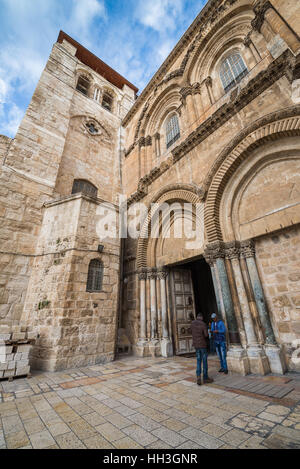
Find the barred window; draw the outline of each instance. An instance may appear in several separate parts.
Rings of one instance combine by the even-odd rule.
[[[75,179],[73,184],[72,193],[73,194],[82,193],[88,196],[95,197],[97,197],[98,193],[98,189],[91,183],[88,181],[79,179]]]
[[[90,87],[90,83],[89,79],[84,76],[80,76],[77,83],[76,89],[85,95],[88,96],[89,91]]]
[[[180,138],[180,130],[178,117],[175,113],[173,116],[169,118],[166,124],[166,140],[167,148],[171,147],[175,142],[177,140]]]
[[[225,59],[222,63],[220,71],[220,76],[225,92],[229,91],[232,88],[245,76],[248,72],[247,66],[245,64],[243,59],[239,53],[234,53]]]
[[[102,106],[107,110],[111,112],[112,111],[113,101],[113,97],[107,92],[106,91],[103,95],[102,102]]]
[[[89,266],[87,284],[87,292],[98,292],[102,291],[103,280],[103,276],[104,270],[103,265],[101,261],[97,259],[95,259],[90,262]]]

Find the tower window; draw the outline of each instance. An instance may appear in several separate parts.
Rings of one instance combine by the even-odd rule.
[[[76,89],[85,95],[88,96],[90,86],[90,82],[87,77],[81,76],[80,76],[78,80]]]
[[[109,93],[105,92],[103,95],[102,102],[102,106],[107,110],[111,112],[112,110],[113,102],[113,98]]]
[[[171,147],[175,142],[177,140],[180,138],[180,130],[178,117],[175,113],[173,116],[169,118],[166,124],[166,140],[167,148]]]
[[[72,194],[82,193],[88,196],[96,198],[98,194],[98,189],[91,183],[85,180],[77,179],[73,182]]]
[[[227,92],[237,84],[248,72],[247,66],[245,64],[243,59],[239,53],[234,53],[225,59],[222,63],[220,71],[220,76],[225,92]]]
[[[103,280],[103,276],[104,270],[103,265],[101,261],[97,259],[95,259],[90,262],[88,271],[87,288],[87,292],[98,292],[102,291]]]

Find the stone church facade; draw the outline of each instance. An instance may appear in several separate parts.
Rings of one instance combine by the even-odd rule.
[[[210,0],[137,99],[137,88],[63,32],[59,36],[15,138],[0,137],[0,325],[28,324],[40,334],[31,356],[32,367],[47,370],[58,370],[114,360],[119,351],[141,356],[167,356],[192,353],[191,322],[197,312],[203,312],[206,322],[214,311],[225,320],[228,331],[228,360],[230,368],[242,374],[299,371],[300,320],[300,6],[293,0]],[[147,208],[137,227],[138,236],[102,236],[98,231],[107,213],[114,212],[116,232],[123,223],[125,197],[128,220],[139,207]],[[184,231],[177,237],[174,229],[184,223],[189,222],[194,238]],[[170,230],[165,234],[165,217]],[[171,207],[168,214],[161,207]]]

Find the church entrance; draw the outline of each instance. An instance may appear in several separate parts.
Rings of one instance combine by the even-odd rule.
[[[213,283],[210,267],[203,258],[191,262],[174,266],[171,268],[170,279],[170,290],[171,320],[173,345],[176,355],[182,355],[195,352],[192,342],[192,338],[191,323],[196,317],[198,313],[202,314],[207,325],[209,325],[211,315],[217,311],[217,305]]]

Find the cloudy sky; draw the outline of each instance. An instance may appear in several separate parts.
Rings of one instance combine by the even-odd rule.
[[[0,133],[13,138],[45,65],[53,44],[57,40],[59,29],[63,30],[114,68],[142,90],[204,5],[207,0],[0,0]]]

